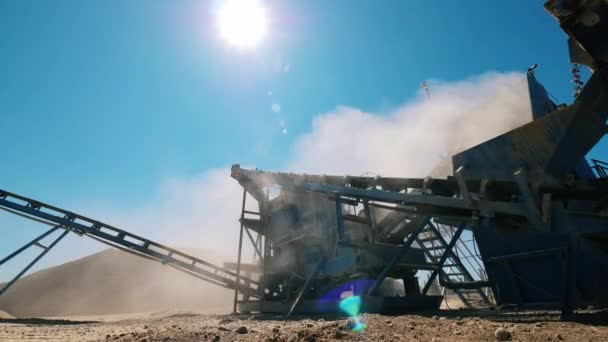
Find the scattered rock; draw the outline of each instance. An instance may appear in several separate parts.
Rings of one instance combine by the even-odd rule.
[[[439,320],[445,320],[448,318],[444,317],[440,317]]]
[[[334,338],[339,339],[345,338],[347,335],[347,334],[340,330],[336,330],[333,335]]]
[[[562,340],[564,339],[561,334],[560,335],[559,333],[555,335],[555,338],[558,340]]]
[[[437,316],[432,316],[432,319],[437,320],[440,318]]]
[[[214,342],[216,342],[220,341],[221,337],[219,335],[215,335],[213,339]]]
[[[314,325],[312,323],[308,323],[305,325],[309,328],[312,328]]]
[[[226,324],[231,323],[235,321],[235,319],[229,317],[225,317],[221,319],[220,319],[218,323],[218,324],[223,325],[221,324]]]
[[[229,331],[227,332],[231,331],[231,330],[225,327],[221,326],[217,328],[218,330],[223,331]]]
[[[279,333],[280,329],[278,326],[276,328],[275,326],[272,330],[273,333]]]
[[[241,334],[247,334],[248,332],[248,328],[244,326],[241,326],[235,330],[236,333]]]
[[[511,339],[512,335],[512,333],[508,330],[504,328],[501,327],[501,328],[496,329],[494,333],[495,338],[499,341],[506,341]]]
[[[392,323],[392,321],[390,320],[386,320],[385,323],[388,324]]]

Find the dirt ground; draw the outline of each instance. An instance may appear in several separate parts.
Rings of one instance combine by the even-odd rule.
[[[287,320],[277,316],[254,316],[204,315],[189,313],[167,313],[121,316],[87,317],[75,317],[68,319],[0,319],[0,341],[52,340],[57,341],[254,341],[466,341],[493,341],[500,340],[523,341],[608,341],[608,312],[590,312],[580,313],[570,322],[560,322],[558,313],[541,313],[537,312],[517,313],[450,311],[443,311],[424,315],[385,316],[365,313],[362,318],[368,328],[359,333],[351,332],[352,325],[348,319],[325,317],[297,317]]]

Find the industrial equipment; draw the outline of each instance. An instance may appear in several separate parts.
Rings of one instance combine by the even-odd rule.
[[[608,303],[608,164],[595,160],[589,165],[584,156],[608,131],[608,2],[596,0],[561,1],[553,0],[544,5],[568,35],[571,62],[588,66],[594,72],[587,83],[576,87],[576,100],[569,106],[554,104],[530,67],[527,73],[533,119],[524,125],[453,156],[453,175],[443,179],[432,179],[312,175],[248,170],[234,164],[231,175],[244,188],[238,261],[221,267],[92,219],[5,191],[0,190],[0,208],[52,226],[49,231],[1,261],[0,265],[34,244],[43,248],[40,258],[68,232],[85,235],[110,245],[178,268],[204,280],[235,290],[235,311],[246,312],[312,313],[337,311],[340,299],[352,295],[360,295],[363,311],[392,313],[438,308],[443,297],[430,291],[437,282],[462,300],[466,306],[489,305],[515,306],[520,308],[559,307],[565,317],[578,307],[605,307]],[[243,240],[249,240],[255,253],[254,262],[244,262],[242,256]],[[39,240],[58,230],[65,231],[50,246],[40,246]],[[259,211],[246,210],[245,201],[249,195],[256,200]],[[474,258],[478,253],[480,264],[476,266]],[[27,272],[29,265],[15,280]],[[12,285],[12,280],[0,293]]]

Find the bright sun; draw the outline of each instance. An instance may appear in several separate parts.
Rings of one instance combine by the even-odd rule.
[[[221,37],[226,40],[229,44],[241,48],[249,48],[254,46],[265,36],[267,29],[267,21],[265,9],[259,0],[224,0],[220,6],[217,18]]]

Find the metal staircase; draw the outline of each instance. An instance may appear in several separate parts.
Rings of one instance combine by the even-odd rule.
[[[165,264],[203,280],[230,289],[236,289],[246,295],[259,298],[262,294],[258,282],[233,272],[227,268],[221,267],[185,253],[93,219],[25,197],[2,190],[0,190],[0,209],[8,212],[52,227],[51,229],[17,250],[0,261],[0,266],[26,250],[33,246],[42,248],[42,252],[14,278],[5,285],[0,291],[0,295],[6,291],[67,234],[71,232],[89,237],[97,241],[121,250]],[[62,234],[48,246],[44,246],[39,242],[58,230],[64,230]]]
[[[443,237],[450,234],[442,234],[439,230],[433,223],[429,223],[416,239],[417,244],[422,248],[427,258],[433,263],[440,267],[432,273],[422,292],[427,293],[438,275],[441,285],[453,291],[468,309],[475,306],[472,302],[471,293],[477,296],[482,305],[492,305],[490,300],[481,288],[488,287],[489,284],[482,279],[476,281],[455,251],[460,241],[461,234],[464,230],[464,225],[460,226],[452,233],[449,243]]]

